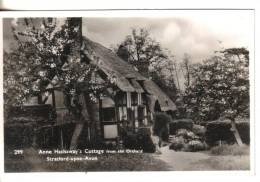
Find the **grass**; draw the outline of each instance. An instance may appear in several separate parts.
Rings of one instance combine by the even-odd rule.
[[[196,170],[205,170],[209,171],[214,170],[222,170],[220,171],[227,170],[250,170],[250,159],[248,155],[243,155],[241,156],[212,156],[207,159],[201,160],[193,164],[194,168],[196,168]]]
[[[225,145],[218,146],[211,148],[210,153],[214,155],[232,155],[234,156],[249,155],[250,151],[249,153],[250,149],[249,151],[249,146],[245,145],[241,146],[235,145],[237,144],[232,145],[228,145],[224,144]]]
[[[20,158],[9,155],[5,156],[5,171],[8,172],[77,172],[100,171],[156,171],[167,170],[168,166],[162,161],[153,157],[153,154],[144,153],[138,154],[129,154],[125,153],[121,154],[106,154],[98,155],[98,161],[83,161],[71,162],[73,161],[65,162],[46,162],[46,156],[42,156],[38,155],[37,151],[31,148],[24,150],[24,155]],[[61,157],[72,156],[70,155],[62,155]],[[50,157],[58,157],[53,155]],[[82,155],[78,155],[75,157],[79,157]],[[91,156],[90,154],[86,156]]]
[[[66,162],[46,162],[46,156],[38,155],[37,151],[31,148],[24,150],[24,155],[16,156],[9,153],[5,153],[5,171],[8,172],[77,172],[100,171],[153,171],[184,170],[196,171],[201,170],[211,171],[212,170],[249,170],[250,168],[249,146],[244,146],[240,147],[236,145],[223,145],[212,148],[210,151],[200,152],[175,152],[171,151],[167,154],[157,155],[145,153],[137,154],[108,154],[98,155],[98,161]],[[166,157],[166,160],[162,160],[161,157]],[[69,156],[71,155],[62,155],[62,157]],[[53,154],[51,157],[55,157]],[[80,158],[80,155],[76,156]]]
[[[250,151],[249,146],[245,145],[241,146],[236,145],[228,145],[224,144],[224,145],[213,147],[209,152],[210,155],[208,159],[201,160],[195,163],[198,170],[250,170],[250,155],[249,157]]]

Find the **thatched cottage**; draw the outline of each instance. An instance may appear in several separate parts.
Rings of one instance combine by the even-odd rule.
[[[83,113],[85,119],[82,121],[73,122],[68,115],[68,111],[64,103],[64,96],[62,91],[57,87],[48,86],[46,90],[51,93],[45,103],[53,107],[57,116],[53,125],[56,126],[60,126],[59,132],[52,132],[52,135],[57,135],[61,147],[68,147],[75,148],[77,145],[77,141],[80,136],[83,140],[90,141],[98,136],[105,141],[117,141],[120,137],[120,127],[125,127],[123,125],[135,131],[142,127],[147,127],[150,125],[153,118],[153,112],[160,111],[170,113],[175,111],[176,107],[172,100],[152,81],[144,77],[137,71],[135,67],[123,60],[110,50],[98,43],[92,41],[87,38],[83,37],[81,50],[85,57],[89,60],[90,64],[96,65],[99,69],[99,78],[101,81],[112,74],[115,78],[115,83],[116,87],[111,88],[107,88],[108,95],[100,97],[96,103],[91,103],[86,100],[83,94],[80,99],[82,105]],[[67,124],[72,123],[73,128],[67,134],[68,130],[63,130],[62,126]],[[30,104],[38,104],[31,100]],[[53,80],[55,83],[55,76]]]

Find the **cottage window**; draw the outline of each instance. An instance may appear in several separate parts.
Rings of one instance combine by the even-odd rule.
[[[113,139],[117,137],[118,135],[118,129],[116,124],[112,125],[104,125],[104,138],[107,139]]]
[[[140,106],[138,108],[138,119],[140,122],[143,121],[144,117],[144,107]]]
[[[138,98],[139,98],[137,93],[133,93],[131,94],[132,102],[132,106],[134,106],[138,105]]]
[[[116,98],[117,102],[116,100],[118,106],[126,106],[127,104],[127,96],[125,92],[120,92],[118,93],[117,93]]]
[[[131,109],[133,108],[127,108],[127,119],[130,123],[130,127],[133,127],[133,123],[135,120],[135,115],[133,114],[135,114],[133,110]]]
[[[66,108],[65,104],[64,103],[64,93],[60,91],[55,90],[54,92],[55,94],[55,103],[56,101],[55,105],[56,103],[56,108]]]
[[[115,119],[115,108],[113,107],[107,107],[109,108],[104,108],[102,109],[103,113],[103,121],[114,121]]]
[[[147,126],[148,124],[147,111],[146,106],[145,106],[143,111],[144,117],[144,125]]]
[[[102,108],[115,107],[115,103],[113,99],[109,97],[103,97],[101,100],[102,104]]]
[[[141,95],[141,101],[142,105],[147,105],[147,97],[144,93],[142,94]]]

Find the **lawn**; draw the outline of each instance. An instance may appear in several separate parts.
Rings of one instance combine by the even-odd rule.
[[[137,154],[129,154],[125,153],[121,154],[106,154],[98,155],[98,160],[90,161],[78,161],[74,162],[72,161],[66,162],[62,161],[56,162],[46,162],[46,156],[39,156],[37,151],[31,148],[24,150],[24,154],[21,156],[15,156],[10,154],[5,156],[5,171],[8,172],[68,172],[72,172],[102,171],[153,171],[168,170],[169,168],[166,163],[160,160],[153,157],[154,154],[143,153]],[[77,155],[77,157],[86,157],[83,155]],[[61,157],[71,156],[66,154]],[[87,155],[90,157],[95,155]]]
[[[31,148],[25,149],[23,155],[13,155],[6,153],[5,158],[5,171],[8,172],[77,172],[100,171],[197,171],[201,170],[205,171],[226,170],[250,170],[250,163],[249,146],[245,146],[241,147],[224,145],[224,146],[212,148],[211,151],[195,152],[177,152],[170,150],[168,146],[161,148],[162,154],[151,154],[147,153],[131,154],[124,153],[122,154],[106,154],[98,155],[98,160],[81,161],[71,162],[73,161],[66,162],[62,161],[56,162],[46,162],[46,156],[38,155],[37,151]],[[71,156],[71,154],[65,154],[61,157]],[[89,158],[95,156],[94,154],[88,154]],[[84,157],[84,155],[78,155],[75,157]]]

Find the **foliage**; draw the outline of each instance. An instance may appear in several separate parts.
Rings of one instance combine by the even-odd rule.
[[[184,86],[185,84],[186,88],[190,86],[191,80],[191,68],[192,70],[191,66],[192,68],[191,60],[191,56],[189,54],[185,53],[183,59],[182,63],[181,63],[180,67],[182,71],[185,81]]]
[[[148,31],[142,28],[140,29],[133,29],[131,35],[126,36],[125,40],[119,45],[117,52],[118,56],[122,58],[124,60],[136,66],[138,70],[142,73],[147,76],[149,75],[149,66],[151,70],[151,68],[158,67],[160,63],[161,64],[162,64],[162,60],[167,58],[167,55],[163,52],[161,47],[160,44],[151,38]]]
[[[174,137],[170,139],[170,143],[169,148],[170,149],[178,151],[183,149],[185,144],[184,138],[181,136],[179,137]]]
[[[156,136],[163,137],[163,135],[165,140],[167,138],[164,136],[168,136],[169,131],[168,130],[168,125],[172,120],[170,116],[164,113],[160,112],[156,113],[155,112],[154,119],[153,131],[154,135],[158,135]]]
[[[191,131],[184,129],[179,129],[178,131],[177,129],[176,136],[181,136],[185,139],[198,139],[200,138]]]
[[[9,126],[5,125],[4,140],[5,146],[13,149],[27,147],[31,147],[33,142],[33,138],[35,125],[31,123],[29,124],[24,124],[16,125],[12,126],[12,125]]]
[[[155,40],[151,38],[149,31],[143,28],[139,29],[133,29],[131,35],[126,36],[125,40],[119,44],[115,51],[119,57],[126,61],[135,66],[142,75],[153,80],[170,98],[175,100],[177,90],[175,85],[174,78],[174,68],[172,60],[169,59],[169,53],[161,47],[160,43]]]
[[[180,119],[176,120],[173,120],[173,121],[169,123],[169,130],[170,134],[176,134],[176,131],[179,129],[185,129],[192,130],[193,126],[193,121],[190,119]]]
[[[197,151],[206,150],[207,148],[207,144],[205,143],[204,134],[198,133],[201,135],[196,135],[198,134],[193,132],[194,126],[192,122],[180,122],[178,125],[178,122],[173,122],[170,124],[174,123],[174,125],[170,126],[170,131],[171,133],[170,138],[169,140],[170,144],[169,148],[175,150],[179,151],[193,152]],[[199,131],[198,130],[199,127],[201,133],[202,127],[195,126],[195,131]],[[183,120],[186,121],[188,120]]]
[[[144,129],[140,129],[137,133],[133,133],[129,132],[123,137],[123,140],[125,148],[130,149],[141,149],[144,151],[142,152],[150,153],[154,153],[155,151],[155,146],[151,138],[151,134],[149,130]]]
[[[207,145],[199,140],[191,140],[190,142],[189,140],[188,147],[188,151],[191,151],[192,152],[205,150],[207,149]]]
[[[21,107],[13,107],[9,110],[12,114],[8,119],[8,123],[13,123],[11,122],[17,123],[18,120],[18,123],[29,122],[35,123],[48,122],[50,123],[52,121],[56,118],[56,113],[52,106],[48,104],[44,104],[46,105],[29,105]]]
[[[195,134],[201,137],[204,137],[206,132],[206,128],[205,127],[200,125],[194,124],[192,130],[194,133]]]
[[[175,135],[170,138],[170,143],[169,148],[178,151],[194,152],[197,151],[206,150],[207,148],[207,146],[205,142],[203,141],[193,133],[184,129],[180,129],[178,133],[178,135]]]
[[[207,144],[211,146],[217,145],[219,141],[223,142],[221,143],[234,144],[235,140],[232,131],[230,130],[231,128],[231,121],[229,120],[215,120],[217,121],[208,122],[207,126],[206,127],[206,131],[205,136]],[[250,129],[249,122],[247,121],[243,121],[239,122],[236,122],[236,126],[243,142],[247,144],[251,143],[250,142]]]
[[[16,20],[16,24],[12,28],[13,35],[16,41],[17,45],[12,51],[4,53],[4,93],[5,109],[13,105],[22,105],[30,96],[38,96],[39,100],[39,103],[44,103],[51,93],[45,90],[47,86],[59,89],[69,98],[73,98],[73,103],[69,101],[65,103],[69,110],[80,110],[73,113],[79,113],[81,109],[78,100],[78,96],[83,92],[88,93],[91,101],[96,101],[96,98],[109,83],[104,83],[100,84],[95,77],[98,68],[87,62],[84,55],[81,51],[81,41],[82,37],[81,28],[81,18],[68,18],[58,26],[57,20],[53,18],[31,19],[26,18]],[[84,91],[79,86],[81,83],[85,84]]]
[[[193,119],[202,121],[215,120],[222,116],[234,120],[238,116],[249,116],[249,72],[248,63],[249,65],[248,51],[244,48],[225,49],[220,54],[209,59],[200,64],[195,65],[191,73],[193,80],[190,86],[186,90],[184,101],[186,105],[187,109]]]

